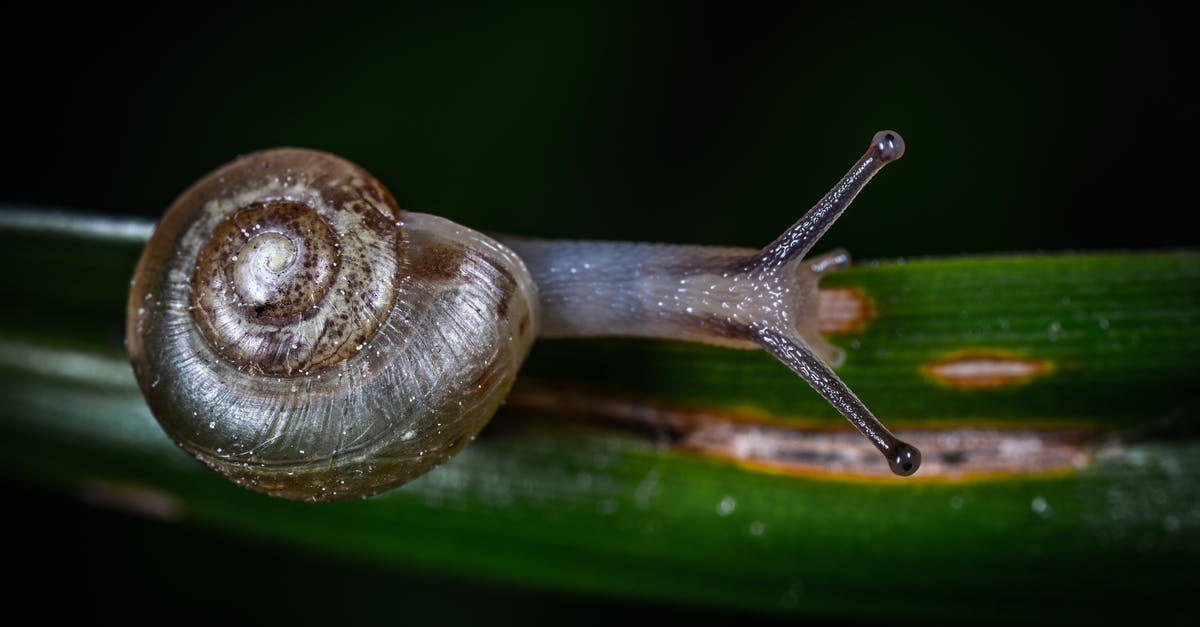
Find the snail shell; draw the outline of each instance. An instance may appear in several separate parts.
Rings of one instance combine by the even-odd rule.
[[[278,149],[248,155],[211,173],[180,196],[163,217],[137,265],[128,301],[126,343],[140,386],[155,417],[176,443],[207,465],[250,489],[295,499],[327,500],[372,494],[407,481],[450,456],[478,433],[505,397],[538,331],[537,291],[521,258],[492,238],[439,217],[402,211],[387,190],[366,171],[332,154],[302,149]]]

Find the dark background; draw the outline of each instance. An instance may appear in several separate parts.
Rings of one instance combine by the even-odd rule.
[[[254,8],[211,5],[123,13],[48,15],[32,23],[8,21],[5,41],[4,153],[0,200],[156,217],[188,183],[240,153],[277,145],[299,145],[334,151],[369,168],[412,210],[438,213],[480,229],[532,235],[762,245],[784,229],[834,183],[880,128],[896,129],[908,140],[909,154],[876,181],[825,243],[847,247],[859,257],[1191,245],[1200,240],[1183,222],[1191,212],[1196,126],[1186,84],[1195,82],[1192,21],[1154,7],[1060,9],[902,6],[723,8],[657,4],[523,5],[519,8],[427,3],[387,8],[343,2]]]
[[[857,159],[874,131],[890,127],[906,137],[909,153],[874,182],[817,250],[843,245],[859,258],[1078,249],[1134,249],[1195,246],[1193,174],[1196,158],[1194,25],[1182,16],[1152,6],[1059,9],[937,5],[779,6],[753,8],[631,3],[498,7],[423,2],[389,7],[342,3],[243,7],[215,4],[87,13],[47,6],[0,26],[1,133],[0,202],[156,217],[193,179],[242,152],[278,145],[309,146],[338,153],[372,170],[409,209],[439,214],[483,230],[556,237],[633,239],[754,246],[766,243],[804,212]],[[444,619],[602,620],[629,611],[662,615],[674,610],[561,597],[375,568],[93,509],[11,486],[33,510],[19,514],[15,563],[55,599],[50,613],[118,612],[128,604],[147,617],[212,618],[205,581],[229,581],[228,569],[254,564],[253,578],[282,571],[285,583],[259,584],[261,594],[221,597],[232,615],[327,619],[357,608],[368,618],[401,611]],[[691,610],[690,619],[728,617]],[[295,597],[322,609],[296,610]]]

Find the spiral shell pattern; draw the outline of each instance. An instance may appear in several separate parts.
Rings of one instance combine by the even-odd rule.
[[[138,265],[128,301],[127,344],[137,378],[155,416],[174,441],[204,463],[248,488],[294,499],[331,500],[373,494],[413,478],[448,457],[477,434],[506,395],[537,331],[536,292],[528,272],[514,252],[486,236],[436,216],[401,211],[387,190],[361,168],[330,154],[301,149],[280,149],[251,154],[211,173],[184,193],[164,215]]]

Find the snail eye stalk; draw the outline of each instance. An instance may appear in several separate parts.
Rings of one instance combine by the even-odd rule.
[[[921,462],[921,454],[917,448],[896,438],[870,411],[840,379],[828,364],[817,356],[804,338],[790,325],[786,323],[757,328],[757,343],[804,379],[869,440],[885,456],[893,473],[900,476],[909,476],[916,472]],[[898,133],[884,130],[875,134],[868,149],[835,186],[796,223],[757,255],[747,265],[747,270],[764,281],[776,280],[805,255],[842,214],[872,177],[887,164],[904,156],[905,144]],[[849,258],[842,250],[810,261],[810,269],[819,275],[848,266]],[[836,361],[841,361],[840,353],[830,351]]]

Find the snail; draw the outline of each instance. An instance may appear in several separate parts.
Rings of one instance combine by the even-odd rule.
[[[804,256],[880,168],[904,154],[900,135],[882,130],[842,180],[793,226],[762,250],[699,246],[585,241],[552,241],[485,235],[440,217],[401,210],[386,188],[363,169],[333,154],[297,148],[272,149],[244,156],[210,173],[185,191],[163,215],[137,265],[128,297],[126,343],[139,385],[155,418],[175,442],[206,465],[250,489],[294,500],[325,501],[372,495],[411,480],[452,455],[475,436],[501,404],[536,337],[622,336],[672,339],[765,350],[805,379],[883,453],[895,474],[911,475],[920,465],[920,451],[890,434],[832,370],[842,353],[816,333],[817,285],[822,275],[849,266],[849,255],[840,250],[805,260]]]

